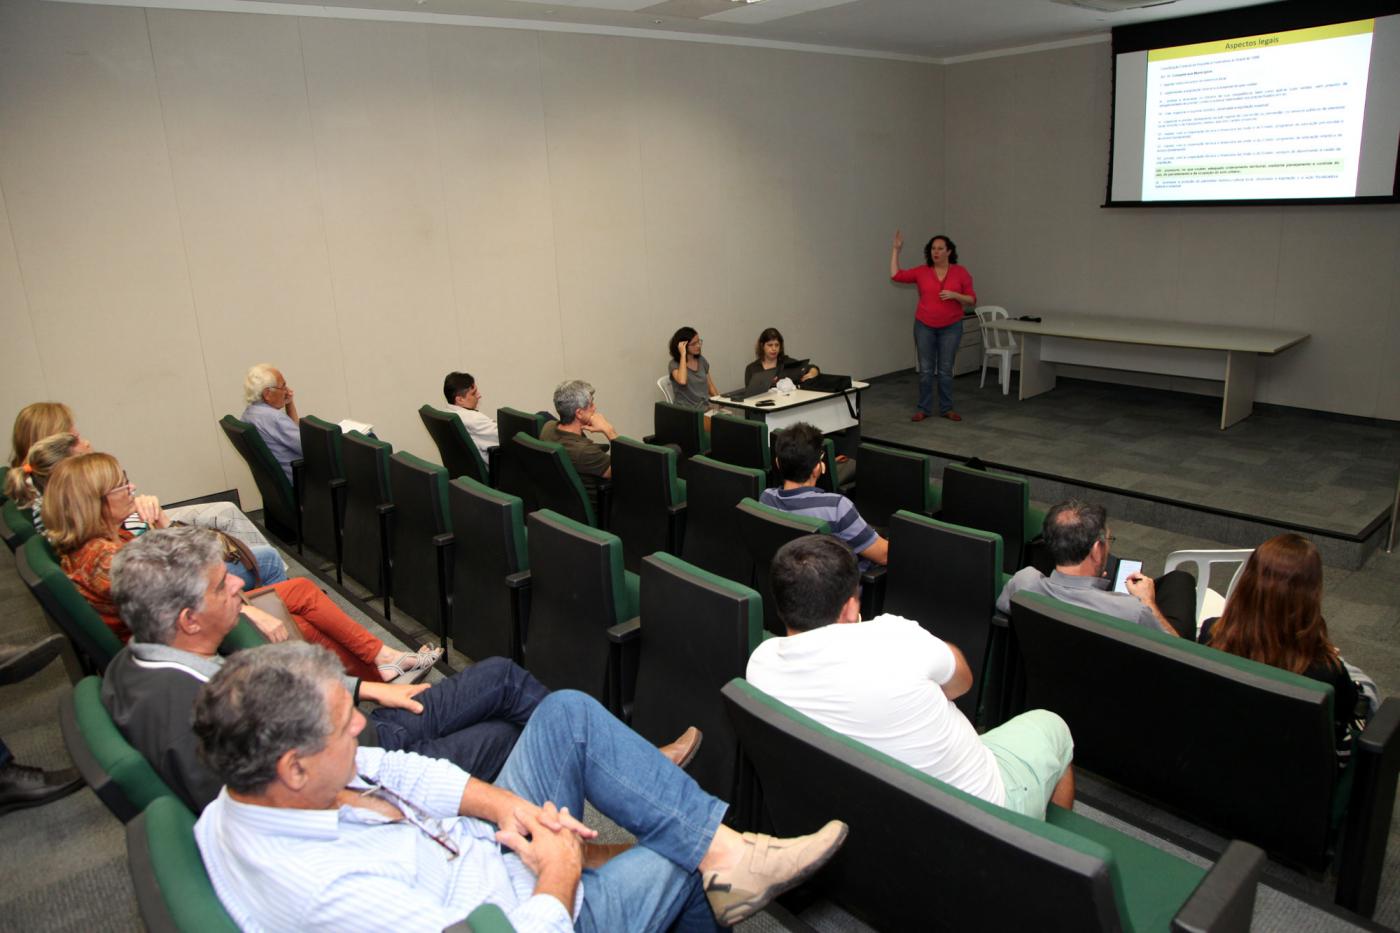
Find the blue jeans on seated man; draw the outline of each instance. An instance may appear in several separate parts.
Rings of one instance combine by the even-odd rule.
[[[932,407],[933,384],[936,373],[938,384],[939,405],[938,414],[944,415],[953,409],[952,388],[954,362],[963,331],[963,320],[940,328],[929,327],[916,319],[913,327],[919,366],[919,392],[918,409],[928,415],[934,414]]]
[[[415,698],[424,706],[421,715],[403,709],[377,708],[368,715],[382,748],[413,752],[428,757],[444,759],[485,780],[493,781],[502,769],[527,723],[549,690],[525,670],[506,658],[495,657],[483,660],[438,682]]]
[[[282,582],[287,579],[284,562],[280,554],[274,547],[254,545],[249,548],[257,562],[257,578],[255,579],[254,573],[240,562],[234,561],[228,564],[229,571],[243,580],[247,590]]]
[[[637,846],[615,857],[599,868],[583,870],[584,901],[575,930],[604,932],[665,930],[710,933],[719,929],[696,869],[709,847],[728,805],[701,790],[694,780],[669,762],[661,753],[584,693],[567,690],[553,693],[540,704],[495,783],[537,804],[548,800],[580,817],[586,800],[637,838]]]

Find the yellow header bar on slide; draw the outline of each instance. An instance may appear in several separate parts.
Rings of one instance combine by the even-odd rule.
[[[1356,21],[1253,36],[1180,46],[1149,51],[1148,62],[1244,51],[1250,51],[1277,46],[1372,33],[1374,29],[1374,18]]]

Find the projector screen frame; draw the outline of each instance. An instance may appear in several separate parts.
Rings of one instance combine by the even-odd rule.
[[[1283,0],[1279,2],[1238,8],[1231,10],[1115,27],[1111,33],[1111,85],[1108,169],[1103,208],[1142,208],[1260,206],[1359,206],[1400,204],[1400,150],[1397,154],[1391,194],[1344,197],[1301,198],[1180,200],[1114,200],[1112,195],[1114,175],[1114,136],[1117,119],[1118,60],[1120,55],[1166,47],[1360,20],[1400,14],[1400,0],[1350,0],[1342,7],[1321,4],[1313,0]]]

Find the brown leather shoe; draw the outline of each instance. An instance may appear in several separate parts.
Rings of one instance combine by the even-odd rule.
[[[703,740],[703,733],[697,727],[691,726],[677,739],[671,743],[660,747],[660,752],[678,767],[685,768],[694,758]]]
[[[776,838],[766,834],[742,833],[745,850],[736,866],[726,871],[713,871],[704,876],[704,886],[707,898],[719,924],[723,926],[733,926],[761,910],[776,897],[804,881],[819,869],[837,852],[847,836],[848,828],[844,822],[832,820],[812,835],[792,838]]]
[[[956,412],[951,410],[940,415],[942,417],[954,422],[959,422],[963,420],[961,416]]]
[[[921,410],[914,413],[910,420],[915,423],[923,421],[929,416]]]

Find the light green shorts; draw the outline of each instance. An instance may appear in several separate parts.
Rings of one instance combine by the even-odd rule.
[[[1006,793],[1005,805],[1008,809],[1043,820],[1052,793],[1071,762],[1073,754],[1073,743],[1069,728],[1060,716],[1047,710],[1032,710],[1021,714],[982,735],[981,740],[992,752],[998,763]]]

